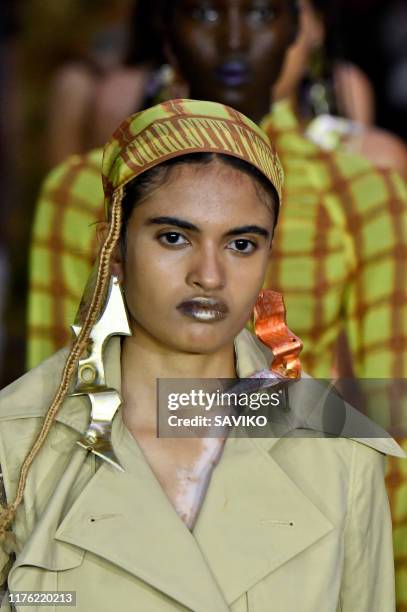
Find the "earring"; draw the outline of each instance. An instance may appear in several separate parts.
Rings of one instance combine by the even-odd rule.
[[[170,64],[166,64],[161,67],[159,74],[160,89],[160,99],[164,100],[185,98],[189,98],[189,89],[188,85],[182,77],[177,68]]]
[[[88,390],[97,391],[106,387],[106,383],[103,359],[103,351],[107,340],[114,335],[131,335],[126,309],[119,281],[116,276],[111,276],[104,307],[101,315],[91,330],[89,337],[91,348],[88,355],[79,360],[76,388],[76,391]],[[77,337],[80,333],[81,325],[75,324],[70,326]]]
[[[279,375],[289,378],[299,378],[301,373],[301,366],[299,355],[303,347],[303,343],[288,327],[286,321],[286,310],[283,297],[280,293],[267,289],[261,291],[254,308],[254,325],[255,333],[261,342],[271,349],[274,358],[270,369]]]
[[[74,391],[70,396],[88,395],[91,403],[91,412],[90,423],[83,437],[77,442],[80,446],[106,460],[117,468],[123,470],[113,452],[110,441],[112,420],[121,402],[121,398],[117,390],[107,387],[103,359],[103,353],[107,340],[113,335],[131,335],[130,329],[123,297],[118,278],[112,275],[110,282],[103,311],[99,319],[93,327],[89,336],[90,348],[89,354],[79,360],[76,385]],[[80,334],[81,326],[76,324],[71,327],[76,336]]]

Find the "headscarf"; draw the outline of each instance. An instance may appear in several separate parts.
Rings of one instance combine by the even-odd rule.
[[[267,135],[251,120],[237,111],[220,103],[192,100],[171,100],[132,115],[122,123],[104,149],[102,171],[107,217],[110,209],[113,193],[140,174],[169,159],[192,153],[210,152],[224,154],[244,160],[259,170],[276,190],[280,204],[283,182],[283,170],[277,155]]]

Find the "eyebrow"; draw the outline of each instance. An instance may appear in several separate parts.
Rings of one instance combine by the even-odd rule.
[[[242,234],[248,234],[246,233],[256,234],[268,238],[270,237],[270,232],[265,228],[255,225],[246,225],[240,227],[234,228],[230,230],[226,233],[226,236],[234,236]]]
[[[172,225],[184,229],[200,232],[199,228],[191,223],[187,221],[175,217],[165,216],[161,216],[159,217],[155,217],[147,219],[147,224],[164,225]]]
[[[195,225],[185,220],[176,217],[165,216],[161,216],[147,219],[147,224],[162,225],[171,225],[183,229],[195,231],[199,233],[201,230]],[[255,225],[245,225],[239,227],[233,228],[225,233],[225,236],[235,236],[248,233],[255,234],[265,237],[267,240],[270,236],[270,232],[266,228]]]

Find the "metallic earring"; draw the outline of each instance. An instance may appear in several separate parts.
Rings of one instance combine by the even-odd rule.
[[[255,333],[259,340],[269,347],[273,353],[274,358],[270,369],[279,375],[288,378],[296,378],[300,377],[301,371],[301,366],[299,355],[303,347],[303,343],[288,327],[286,321],[286,310],[283,297],[280,293],[267,289],[260,291],[259,296],[254,308],[254,325]]]
[[[104,309],[98,321],[93,327],[89,337],[91,347],[88,355],[79,360],[77,378],[75,389],[71,396],[88,395],[91,403],[91,418],[90,423],[84,435],[77,443],[84,448],[112,464],[118,469],[122,469],[112,450],[110,439],[112,420],[121,402],[121,398],[117,390],[107,387],[103,359],[103,353],[107,340],[114,335],[122,335],[129,336],[131,333],[123,297],[118,278],[112,275],[110,282]],[[81,325],[72,325],[73,332],[78,336]]]

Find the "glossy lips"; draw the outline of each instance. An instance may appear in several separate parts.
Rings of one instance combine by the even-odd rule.
[[[198,297],[190,300],[187,300],[178,305],[177,308],[182,314],[200,322],[209,323],[221,320],[225,318],[228,312],[228,308],[224,302],[213,298]]]
[[[237,87],[245,84],[249,79],[249,70],[247,66],[246,62],[234,60],[235,61],[224,62],[216,71],[216,75],[217,79],[225,85],[229,87]]]

